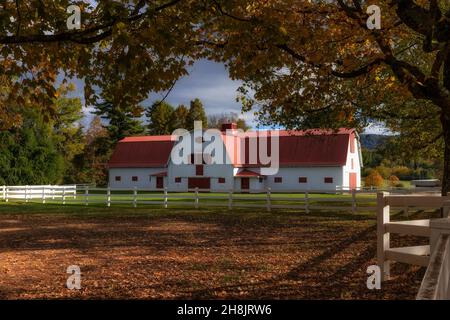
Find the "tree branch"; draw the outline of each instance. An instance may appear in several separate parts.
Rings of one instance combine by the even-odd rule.
[[[121,21],[132,22],[139,20],[147,15],[151,13],[155,14],[175,5],[179,3],[182,0],[172,0],[155,8],[151,8],[145,12],[132,15],[124,19],[117,19],[107,23],[91,27],[81,31],[68,32],[64,32],[56,34],[13,35],[0,37],[0,44],[12,44],[35,43],[66,42],[72,42],[80,44],[91,44],[109,37],[112,33],[112,27]],[[100,33],[96,32],[103,31]]]

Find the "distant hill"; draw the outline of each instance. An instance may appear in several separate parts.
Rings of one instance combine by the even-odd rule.
[[[377,148],[377,147],[385,142],[391,136],[386,135],[376,134],[362,134],[360,135],[361,141],[361,146],[369,150],[373,150]]]

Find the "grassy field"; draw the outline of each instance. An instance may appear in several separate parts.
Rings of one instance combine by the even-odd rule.
[[[149,206],[135,208],[118,206],[109,208],[99,205],[92,206],[22,203],[2,203],[0,209],[0,299],[66,298],[88,299],[95,298],[165,299],[184,298],[216,299],[220,298],[255,299],[273,298],[310,299],[414,299],[425,269],[399,264],[394,265],[392,280],[384,284],[382,290],[372,292],[366,288],[366,267],[375,263],[376,241],[375,212],[341,213],[321,211],[308,214],[294,210],[274,210],[269,213],[264,210],[246,209],[166,209]],[[67,277],[66,268],[70,265],[79,265],[82,273],[82,290],[70,291],[65,286]],[[393,239],[394,245],[419,244],[416,238],[399,236]],[[431,212],[417,212],[407,219],[437,215]],[[395,219],[406,219],[399,212]]]
[[[334,194],[314,193],[308,195],[308,204],[311,206],[330,206],[351,207],[352,198],[351,194]],[[298,206],[303,206],[305,203],[305,195],[301,193],[271,193],[271,205]],[[243,194],[235,193],[232,197],[233,206],[258,205],[265,208],[267,201],[267,193],[251,194]],[[193,192],[187,193],[168,193],[168,206],[172,208],[178,208],[195,207],[195,195]],[[214,204],[216,206],[228,207],[228,193],[199,193],[199,206]],[[133,205],[133,192],[129,190],[117,191],[113,190],[110,195],[110,206],[129,207]],[[140,192],[137,197],[137,206],[161,206],[164,199],[164,194],[160,192]],[[88,197],[89,206],[106,206],[108,197],[105,190],[91,190]],[[359,207],[376,206],[376,193],[366,193],[364,194],[358,194],[356,199]],[[81,192],[77,194],[76,200],[72,195],[65,196],[65,205],[85,205],[85,195]],[[45,200],[47,204],[63,204],[62,196],[53,199],[49,198]],[[41,199],[37,198],[28,200],[33,203],[42,203]],[[15,201],[24,202],[21,200],[10,200]]]

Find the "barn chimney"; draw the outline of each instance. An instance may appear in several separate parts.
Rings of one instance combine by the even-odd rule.
[[[237,129],[237,124],[235,123],[223,123],[221,129],[222,132],[226,132],[228,130],[233,130],[233,131]]]

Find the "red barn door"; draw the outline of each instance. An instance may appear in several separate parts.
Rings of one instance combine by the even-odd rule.
[[[210,178],[188,178],[188,188],[191,189],[199,188],[200,189],[210,189]]]
[[[357,188],[357,174],[355,173],[349,173],[349,177],[350,189],[353,190]]]
[[[157,177],[156,184],[156,188],[161,189],[165,188],[164,187],[164,178],[162,177]]]
[[[248,190],[250,187],[249,178],[243,178],[245,177],[241,178],[241,190]]]

